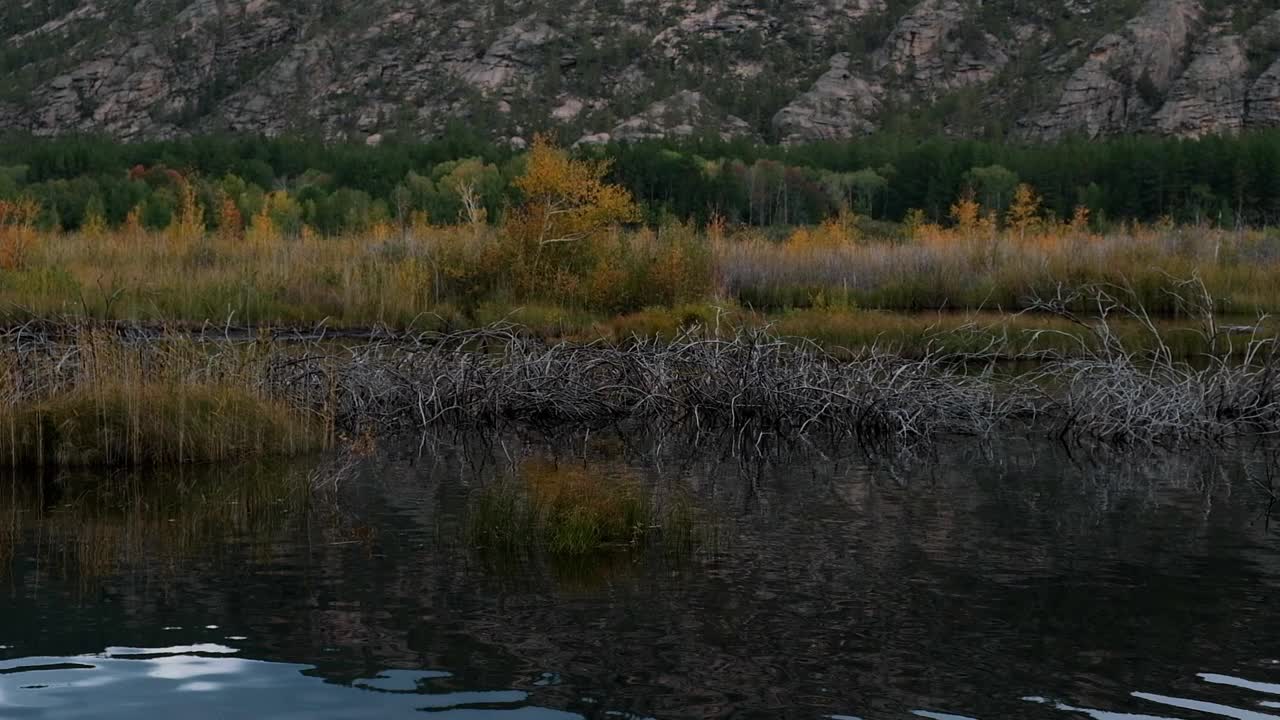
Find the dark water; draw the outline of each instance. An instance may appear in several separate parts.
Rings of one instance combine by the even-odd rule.
[[[443,449],[431,460],[370,459],[315,497],[290,489],[302,475],[324,478],[332,470],[237,468],[219,476],[49,480],[38,493],[29,477],[0,488],[0,718],[381,718],[404,717],[777,718],[1280,718],[1280,538],[1267,522],[1271,460],[1257,451],[1085,461],[1056,448],[1012,441],[987,451],[959,445],[945,448],[930,462],[904,467],[858,461],[788,458],[742,464],[711,455],[622,460],[604,444],[566,446],[558,460],[686,491],[718,519],[716,536],[688,558],[650,551],[575,562],[507,560],[475,553],[462,541],[466,498],[474,486],[547,452],[515,440],[487,451]]]

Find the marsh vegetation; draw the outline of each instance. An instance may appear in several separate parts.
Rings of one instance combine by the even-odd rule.
[[[954,435],[986,440],[1013,433],[1052,437],[1079,445],[1185,445],[1280,433],[1280,376],[1271,311],[1280,308],[1280,255],[1267,231],[1134,223],[1101,227],[1083,204],[1067,219],[1054,216],[1031,185],[1010,186],[1007,201],[993,204],[974,186],[954,200],[944,221],[912,212],[895,228],[857,216],[850,202],[818,224],[780,229],[731,224],[715,212],[700,226],[673,218],[646,225],[641,207],[601,160],[576,157],[541,138],[524,158],[500,222],[492,223],[476,177],[460,170],[451,187],[461,202],[458,222],[442,226],[409,212],[371,222],[358,233],[324,234],[293,217],[288,193],[271,193],[247,220],[229,195],[212,206],[199,181],[170,170],[175,212],[162,228],[133,212],[118,226],[95,220],[63,234],[42,225],[43,209],[29,198],[0,205],[0,308],[7,325],[0,337],[0,458],[8,466],[159,466],[287,455],[434,433],[620,429],[745,456],[780,445],[818,450],[849,444],[872,453],[916,452]],[[568,555],[688,537],[684,513],[631,480],[524,470],[477,493],[472,538],[485,547],[533,546]]]

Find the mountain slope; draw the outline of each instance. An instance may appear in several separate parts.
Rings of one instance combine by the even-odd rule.
[[[597,141],[705,133],[793,142],[848,137],[886,127],[926,132],[1049,139],[1073,133],[1100,135],[1140,131],[1189,136],[1280,124],[1280,13],[1274,0],[1073,0],[1061,4],[1011,0],[482,0],[470,3],[433,0],[17,0],[0,10],[0,128],[48,134],[93,130],[132,140],[219,130],[276,133],[291,131],[373,141],[391,134],[428,135],[460,120],[501,138],[525,138],[539,129],[557,129],[562,139]]]

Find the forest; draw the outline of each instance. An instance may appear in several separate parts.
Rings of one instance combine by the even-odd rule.
[[[886,235],[908,217],[947,224],[952,203],[968,190],[983,207],[1003,215],[1020,183],[1034,187],[1048,216],[1069,219],[1079,206],[1087,209],[1094,230],[1107,231],[1116,223],[1165,221],[1227,228],[1269,226],[1280,220],[1280,131],[1261,131],[1238,136],[1183,139],[1132,136],[1101,140],[1072,139],[1053,144],[1021,145],[977,140],[879,135],[851,142],[788,146],[770,146],[713,138],[576,147],[575,157],[609,161],[608,180],[630,190],[641,209],[639,220],[654,227],[669,218],[704,225],[714,217],[729,224],[768,227],[817,224],[848,208]],[[329,144],[302,137],[207,136],[129,144],[92,136],[0,138],[0,200],[30,199],[39,204],[41,229],[76,231],[88,226],[121,227],[132,221],[152,230],[170,226],[187,185],[197,194],[207,228],[236,223],[247,227],[254,216],[266,214],[286,236],[308,231],[326,235],[366,231],[379,224],[453,224],[481,212],[488,223],[497,223],[521,198],[515,181],[523,172],[526,154],[458,126],[438,138],[411,144]]]

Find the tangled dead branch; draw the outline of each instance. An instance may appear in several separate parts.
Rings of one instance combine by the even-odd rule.
[[[14,407],[57,395],[95,375],[116,370],[103,357],[126,358],[138,376],[165,376],[179,383],[234,379],[264,396],[283,400],[328,419],[331,429],[342,433],[420,431],[441,425],[491,427],[506,423],[542,425],[639,423],[649,427],[688,428],[700,433],[729,431],[747,437],[837,437],[869,442],[915,442],[946,434],[986,435],[1026,409],[986,373],[971,373],[961,360],[938,352],[910,360],[874,348],[851,360],[836,360],[812,343],[782,339],[765,330],[740,330],[728,337],[693,330],[670,342],[637,340],[625,345],[545,344],[507,324],[452,334],[406,335],[346,343],[318,339],[298,344],[243,338],[197,343],[186,336],[160,336],[117,329],[106,335],[102,330],[24,326],[0,334],[2,373],[0,404]]]
[[[1054,296],[1032,298],[1028,307],[1065,318],[1087,330],[1092,342],[1085,341],[1079,353],[1041,353],[1041,366],[1029,376],[1043,392],[1042,415],[1053,420],[1059,436],[1113,442],[1175,444],[1198,441],[1218,441],[1249,434],[1273,434],[1280,430],[1280,376],[1277,371],[1276,337],[1263,334],[1264,316],[1242,334],[1239,328],[1219,327],[1214,300],[1198,277],[1177,283],[1175,303],[1195,326],[1190,330],[1202,335],[1209,352],[1191,360],[1177,360],[1159,329],[1129,289],[1098,284],[1069,290],[1060,287]],[[1150,348],[1139,351],[1127,347],[1112,330],[1111,319],[1117,316],[1132,318],[1151,336]],[[1087,315],[1076,308],[1089,308]]]
[[[508,324],[455,333],[398,334],[382,331],[359,338],[328,338],[322,330],[287,341],[264,334],[158,334],[127,326],[26,325],[0,332],[0,413],[55,396],[123,366],[139,377],[163,376],[173,382],[235,382],[257,394],[321,417],[334,435],[419,433],[443,428],[553,427],[570,426],[637,428],[695,438],[732,436],[738,444],[762,439],[848,441],[871,447],[919,445],[947,435],[988,436],[1001,431],[1030,431],[1078,442],[1181,444],[1280,432],[1280,378],[1274,338],[1255,332],[1245,338],[1217,325],[1214,303],[1195,279],[1179,285],[1183,310],[1198,319],[1213,352],[1196,362],[1177,361],[1152,320],[1124,289],[1101,286],[1060,290],[1055,296],[1032,299],[1032,308],[1071,320],[1090,331],[1077,352],[1038,353],[1036,370],[1014,374],[998,364],[1012,353],[1006,344],[994,344],[984,352],[931,352],[912,360],[874,346],[838,360],[810,341],[779,337],[766,329],[690,330],[671,341],[637,339],[621,344],[547,344]],[[1128,349],[1109,325],[1117,314],[1137,320],[1156,340],[1141,351]]]

